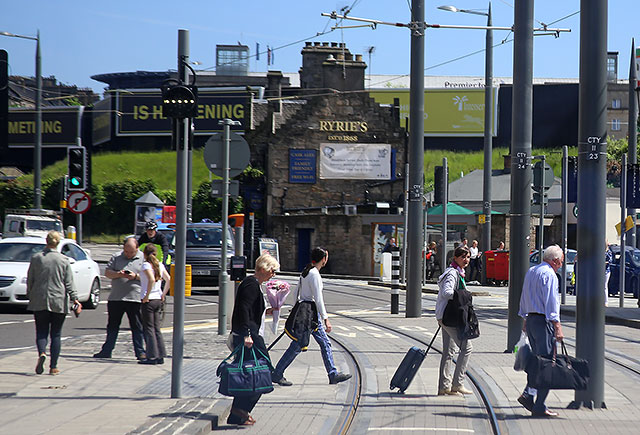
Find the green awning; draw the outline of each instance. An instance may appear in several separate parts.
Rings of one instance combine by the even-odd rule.
[[[451,202],[447,203],[447,215],[474,215],[475,212],[462,206],[456,204]],[[431,208],[427,211],[427,215],[440,215],[444,214],[442,210],[443,206],[442,204]]]

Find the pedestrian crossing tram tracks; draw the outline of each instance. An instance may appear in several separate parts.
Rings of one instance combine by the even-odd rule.
[[[364,370],[358,356],[346,343],[332,336],[331,340],[341,347],[349,356],[354,369],[354,377],[356,381],[350,394],[351,402],[349,408],[338,433],[342,434],[353,433],[357,432],[349,430],[357,425],[358,409],[362,392]],[[484,383],[479,376],[474,375],[473,369],[468,368],[466,375],[474,387],[474,393],[484,407],[488,423],[494,435],[499,435],[502,433],[497,416],[494,410],[488,387]],[[341,313],[332,312],[331,314],[336,316],[363,323],[382,329],[387,330],[395,334],[400,336],[413,345],[418,343],[426,348],[430,344],[418,336],[391,327],[384,324]],[[434,345],[430,348],[441,354],[442,350]],[[325,291],[333,291],[333,290],[325,288]]]

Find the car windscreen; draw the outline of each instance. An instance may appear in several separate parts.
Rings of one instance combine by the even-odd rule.
[[[221,247],[221,240],[222,232],[221,228],[187,228],[186,235],[186,247]]]
[[[158,232],[162,233],[166,238],[170,246],[174,246],[173,241],[175,233],[175,230],[171,229],[167,229],[165,230],[158,230]]]
[[[575,263],[575,259],[577,255],[577,250],[576,252],[572,251],[568,251],[566,255],[566,263]]]
[[[52,230],[60,232],[62,231],[62,226],[60,221],[39,220],[29,220],[29,218],[26,222],[27,229],[32,230],[52,231]]]
[[[2,243],[0,246],[0,261],[5,262],[29,262],[34,254],[42,251],[46,245],[42,244],[22,243]]]

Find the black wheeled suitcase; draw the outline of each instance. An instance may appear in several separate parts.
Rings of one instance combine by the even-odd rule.
[[[390,389],[398,388],[399,393],[403,393],[409,386],[416,374],[440,330],[440,326],[439,326],[430,343],[427,349],[423,350],[417,347],[410,348],[400,364],[390,382]]]

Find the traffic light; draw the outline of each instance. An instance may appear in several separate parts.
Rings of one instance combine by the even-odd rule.
[[[434,204],[443,204],[445,195],[448,193],[448,173],[443,166],[436,166],[434,174]]]
[[[173,86],[167,86],[162,88],[163,108],[163,114],[165,117],[182,119],[187,118],[193,118],[197,116],[197,90],[194,86],[177,85]]]
[[[86,186],[87,165],[86,164],[86,149],[81,146],[68,147],[68,172],[67,189],[73,191],[84,190]]]

